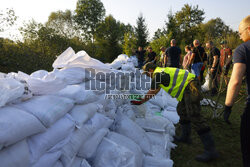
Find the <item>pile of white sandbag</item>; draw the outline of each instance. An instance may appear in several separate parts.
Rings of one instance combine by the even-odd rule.
[[[105,72],[134,71],[136,64],[135,58],[129,58],[125,55],[120,55],[112,64],[105,64],[88,56],[86,52],[82,51],[75,54],[74,49],[69,48],[57,58],[53,65],[54,69],[51,73],[44,70],[40,70],[28,75],[21,72],[16,73],[2,74],[0,77],[0,90],[1,96],[0,101],[0,167],[92,167],[173,167],[173,162],[170,156],[171,149],[176,145],[172,143],[175,130],[174,126],[179,120],[176,110],[177,101],[163,91],[159,92],[155,98],[144,104],[139,106],[132,106],[129,99],[105,99],[105,91],[97,91],[89,90],[88,83],[93,80],[97,82],[107,82],[101,78],[92,78],[85,69],[89,68],[93,68],[100,72]],[[145,93],[145,91],[137,91],[135,86],[128,90],[121,89],[117,90],[110,90],[114,94]]]

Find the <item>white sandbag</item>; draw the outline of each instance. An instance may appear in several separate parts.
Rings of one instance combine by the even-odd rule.
[[[149,156],[145,156],[143,159],[143,167],[172,167],[173,165],[173,161],[170,159],[162,159],[154,157]]]
[[[60,159],[65,167],[66,167],[70,166],[73,162],[74,158],[79,150],[82,144],[83,143],[95,132],[95,128],[89,125],[85,125],[80,129],[76,129],[73,133],[70,138],[70,140],[62,149],[62,155]]]
[[[3,167],[27,167],[31,164],[29,164],[29,159],[30,155],[28,146],[26,142],[26,139],[8,147],[3,150],[0,151],[0,166]]]
[[[67,114],[62,118],[55,122],[51,127],[46,130],[46,132],[42,133],[32,136],[27,140],[28,142],[31,154],[31,163],[33,163],[37,161],[43,154],[55,145],[64,139],[72,133],[74,129],[75,125],[73,121],[71,116]]]
[[[135,121],[137,124],[145,130],[147,131],[158,132],[164,132],[166,131],[166,127],[167,127],[169,123],[170,125],[170,121],[162,117],[158,116],[151,116],[153,117],[143,118],[137,118]]]
[[[128,63],[127,62],[129,58],[127,55],[123,54],[119,55],[110,65],[113,69],[118,69],[122,67],[122,64]]]
[[[27,84],[29,85],[29,89],[31,90],[33,94],[38,95],[51,94],[56,92],[66,87],[66,83],[61,79],[57,77],[56,76],[56,75],[52,73],[48,73],[48,72],[44,70],[40,70],[31,74],[29,78],[27,80]]]
[[[101,109],[101,105],[94,103],[89,103],[91,104],[82,105],[78,105],[74,106],[74,107],[69,113],[72,117],[76,123],[77,127],[79,128],[87,121],[94,116],[96,112],[97,112],[100,107]]]
[[[100,129],[96,132],[95,133],[92,137],[88,138],[86,142],[84,142],[79,151],[77,155],[84,158],[89,158],[93,157],[93,156],[95,153],[98,146],[102,140],[103,138],[109,131],[107,128],[104,128]]]
[[[61,151],[57,151],[59,152],[48,153],[44,154],[34,165],[31,166],[33,167],[54,167],[56,164],[61,155]]]
[[[24,102],[14,106],[21,109],[23,109],[32,114],[38,118],[43,124],[44,126],[49,127],[59,119],[65,115],[73,106],[74,105],[74,101],[72,100],[67,98],[50,95],[45,95],[47,96],[37,96],[25,102]]]
[[[161,115],[169,120],[174,124],[177,124],[178,123],[180,118],[177,112],[175,111],[169,111],[166,109],[163,110],[165,111],[162,111]]]
[[[56,77],[61,79],[68,85],[78,84],[88,80],[90,75],[90,74],[85,75],[87,74],[85,73],[89,73],[89,71],[83,68],[77,67],[73,67],[71,68],[67,68],[59,70],[55,69],[54,70],[52,73],[53,73],[57,76]]]
[[[92,68],[96,70],[97,71],[110,71],[110,66],[107,65],[96,59],[91,58],[85,51],[79,51],[76,55],[72,48],[69,48],[65,51],[59,56],[57,58],[53,64],[52,66],[55,68],[73,67]]]
[[[133,152],[135,159],[134,159],[135,161],[134,162],[135,166],[142,166],[142,162],[143,154],[139,145],[138,145],[132,140],[128,138],[127,137],[114,132],[111,132],[105,137],[111,140],[117,144],[123,146]]]
[[[14,79],[10,78],[0,78],[0,95],[1,93],[0,100],[0,107],[4,106],[5,104],[10,102],[19,98],[23,95],[25,90],[24,89],[24,85],[18,81]]]
[[[151,155],[152,149],[151,151],[151,146],[148,138],[146,135],[145,131],[139,126],[134,122],[127,117],[127,116],[122,115],[118,114],[116,119],[115,122],[115,131],[125,136],[126,136],[131,139],[141,147],[142,151],[146,154],[147,154]]]
[[[152,146],[152,151],[153,157],[164,158],[170,158],[171,149],[174,148],[175,148],[176,145],[173,143],[172,144],[173,138],[169,134],[161,133],[150,132],[146,132],[147,135],[149,139]]]
[[[63,167],[63,165],[61,161],[59,159],[54,166],[55,167]]]
[[[205,82],[201,87],[202,92],[206,92],[211,90],[211,86],[212,82],[211,80],[212,80],[209,75],[211,74],[207,73],[205,78]]]
[[[0,109],[0,148],[1,150],[1,146],[8,146],[29,136],[45,131],[46,129],[38,119],[34,116],[22,110],[12,107],[7,107],[9,106]]]
[[[110,139],[104,138],[99,146],[97,150],[97,154],[94,161],[94,167],[137,167],[135,161],[136,161],[134,153],[127,148],[121,145],[119,145]]]
[[[92,126],[96,128],[97,129],[105,128],[109,128],[113,123],[114,121],[111,119],[102,114],[98,113],[96,113],[87,123]]]
[[[79,157],[75,157],[74,161],[71,166],[72,167],[91,167],[88,162],[84,159]]]

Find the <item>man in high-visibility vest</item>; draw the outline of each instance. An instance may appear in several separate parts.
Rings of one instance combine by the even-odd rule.
[[[171,68],[169,67],[165,68],[161,68],[152,63],[148,63],[144,65],[143,69],[148,76],[152,78],[151,87],[146,96],[140,101],[131,101],[131,103],[135,105],[139,105],[149,100],[151,97],[159,92],[161,88],[170,94],[171,96],[176,98],[179,102],[177,106],[177,111],[180,117],[180,122],[182,129],[182,133],[180,137],[174,137],[177,142],[191,143],[190,134],[191,136],[191,123],[192,123],[202,142],[205,150],[203,154],[196,156],[196,161],[207,162],[217,158],[218,154],[215,148],[214,140],[210,132],[210,127],[206,123],[204,119],[200,113],[201,110],[200,101],[202,97],[200,92],[200,88],[198,79],[196,79],[195,74],[189,73],[188,71],[176,68]]]

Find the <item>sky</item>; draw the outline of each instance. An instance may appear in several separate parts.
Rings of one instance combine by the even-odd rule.
[[[167,19],[167,15],[171,10],[173,14],[174,13],[181,10],[184,4],[194,5],[198,5],[200,9],[204,10],[205,14],[205,22],[213,18],[219,17],[228,25],[234,30],[238,30],[238,26],[241,20],[245,17],[250,14],[250,0],[205,0],[101,0],[106,10],[106,15],[111,14],[115,19],[127,24],[129,23],[134,26],[136,25],[136,20],[141,13],[145,19],[150,35],[150,37],[153,37],[154,33],[158,28],[163,28]],[[23,21],[27,21],[33,19],[38,22],[42,23],[46,22],[50,13],[60,10],[65,11],[66,9],[75,10],[76,6],[77,0],[1,0],[0,10],[4,10],[7,8],[12,8],[15,12],[18,17],[17,26],[12,28],[8,31],[0,34],[1,37],[10,37],[17,33],[17,27],[21,25]]]

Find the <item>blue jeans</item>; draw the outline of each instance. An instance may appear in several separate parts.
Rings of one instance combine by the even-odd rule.
[[[191,73],[195,74],[198,78],[200,75],[201,67],[202,69],[203,63],[201,62],[197,62],[199,63],[195,63],[191,65]]]

